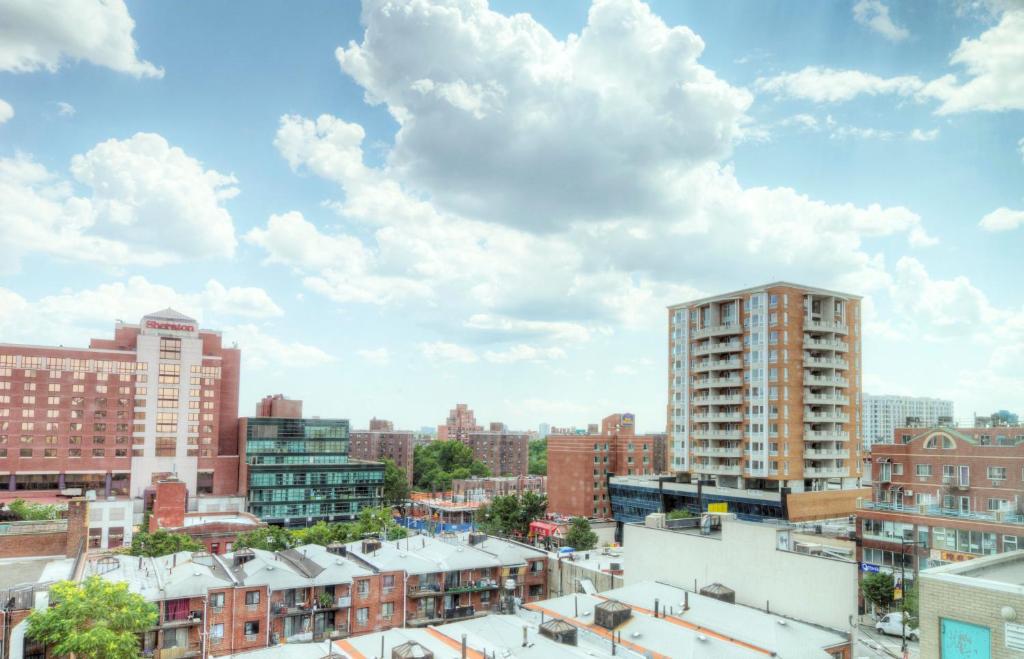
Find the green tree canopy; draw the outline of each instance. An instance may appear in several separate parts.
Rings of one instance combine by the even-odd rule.
[[[129,553],[134,556],[142,556],[153,557],[162,556],[182,551],[201,551],[205,549],[204,545],[186,534],[169,532],[163,529],[159,529],[152,533],[141,531],[137,532],[133,535],[131,547]]]
[[[547,438],[538,440],[534,440],[529,443],[529,462],[528,473],[534,475],[547,475]]]
[[[140,655],[138,634],[157,623],[158,613],[156,606],[148,602],[140,595],[129,592],[127,584],[107,581],[98,576],[91,576],[80,585],[67,581],[58,582],[50,590],[50,607],[32,612],[28,619],[27,636],[49,647],[49,653],[55,656],[73,655],[78,659],[134,659]]]
[[[253,548],[276,551],[306,544],[328,545],[332,543],[345,543],[359,540],[369,535],[374,535],[391,540],[406,538],[409,532],[395,521],[390,508],[380,508],[365,508],[361,510],[357,519],[351,522],[337,523],[318,522],[310,527],[288,530],[278,527],[270,527],[239,535],[234,547],[238,549]]]
[[[547,506],[547,497],[533,492],[526,492],[520,497],[515,495],[497,496],[488,504],[480,507],[476,514],[476,521],[479,528],[485,532],[493,535],[526,537],[529,531],[529,526],[531,522],[544,516]]]
[[[402,505],[409,497],[410,489],[407,478],[406,472],[398,467],[394,461],[385,458],[383,461],[385,465],[383,496],[383,501],[386,506],[395,506]]]
[[[270,551],[278,551],[290,548],[295,544],[292,534],[281,527],[275,526],[270,526],[239,534],[233,545],[234,549],[254,548]]]
[[[435,441],[416,447],[414,454],[414,484],[422,490],[446,490],[450,488],[452,479],[468,478],[472,476],[489,476],[490,472],[484,463],[474,458],[471,448],[460,441]]]
[[[596,547],[598,540],[597,534],[591,530],[590,524],[588,519],[584,517],[574,517],[571,521],[565,540],[565,545],[583,551],[593,549]]]
[[[30,503],[20,498],[13,501],[9,504],[9,510],[21,520],[54,520],[58,518],[58,510],[57,506],[53,505]]]
[[[866,599],[881,608],[888,610],[893,601],[894,580],[891,574],[880,572],[864,574],[861,580],[861,589]]]

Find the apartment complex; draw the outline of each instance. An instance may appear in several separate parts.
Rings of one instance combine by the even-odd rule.
[[[548,511],[565,515],[604,518],[611,517],[612,507],[607,485],[609,475],[641,475],[654,474],[658,444],[654,435],[635,435],[635,417],[631,413],[609,415],[601,421],[599,433],[586,435],[549,435],[548,440],[548,473],[555,475],[548,483]]]
[[[511,612],[514,597],[523,602],[542,600],[547,596],[547,556],[544,552],[525,545],[477,533],[470,533],[459,536],[437,537],[415,536],[395,541],[366,540],[345,545],[346,556],[368,566],[376,573],[399,573],[404,580],[398,587],[402,610],[401,622],[396,626],[418,627],[484,615],[491,612]]]
[[[405,472],[408,483],[411,485],[413,481],[413,459],[415,446],[419,443],[413,431],[395,430],[392,421],[373,418],[370,422],[368,430],[355,430],[351,431],[350,452],[352,458],[371,461],[387,459],[392,460],[398,468]]]
[[[856,488],[861,470],[861,321],[859,296],[779,282],[680,304],[669,307],[669,384],[668,431],[672,438],[672,468],[726,487],[777,490],[784,487],[794,491]]]
[[[469,432],[465,442],[472,450],[475,458],[484,463],[492,474],[500,476],[525,476],[528,472],[530,434],[526,433],[509,432],[502,424],[492,422],[490,430],[485,431],[481,430]]]
[[[354,519],[362,508],[379,506],[383,492],[384,467],[382,463],[350,459],[349,451],[349,422],[342,419],[255,417],[240,419],[239,426],[244,460],[240,469],[240,478],[247,487],[249,512],[269,523],[290,526],[306,526],[319,521],[342,521]]]
[[[899,428],[895,430],[895,443],[872,446],[872,478],[874,490],[872,500],[863,500],[858,511],[858,534],[862,542],[861,562],[878,566],[883,571],[906,569],[908,579],[919,570],[985,555],[1024,549],[1024,428]]]
[[[470,432],[479,431],[483,429],[476,421],[474,413],[467,404],[459,403],[450,411],[445,423],[437,427],[437,438],[442,441],[449,440],[467,441]]]
[[[169,308],[144,316],[138,324],[116,323],[113,339],[91,339],[88,349],[0,344],[0,463],[10,491],[37,490],[92,490],[103,495],[141,496],[156,481],[176,474],[193,493],[233,494],[239,490],[237,421],[240,350],[223,347],[220,332],[200,329],[197,321]]]
[[[883,395],[871,395],[864,393],[863,398],[863,437],[865,449],[876,443],[892,443],[896,428],[909,426],[932,427],[942,425],[949,426],[953,425],[954,413],[953,401],[933,398]]]

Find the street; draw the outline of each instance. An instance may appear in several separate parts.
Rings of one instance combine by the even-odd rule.
[[[901,657],[901,648],[900,639],[895,636],[888,636],[876,631],[873,626],[861,624],[858,631],[858,640],[851,653],[855,659],[891,659]],[[915,641],[908,640],[909,658],[920,658],[919,644]]]

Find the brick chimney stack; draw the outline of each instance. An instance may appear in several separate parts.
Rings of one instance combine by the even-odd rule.
[[[85,550],[82,544],[88,533],[87,501],[83,498],[76,498],[68,501],[67,522],[67,535],[65,556],[70,557],[76,557],[80,549]]]
[[[182,481],[175,479],[168,479],[157,482],[152,514],[150,518],[149,531],[152,532],[160,528],[179,528],[184,526],[187,496],[186,484]]]

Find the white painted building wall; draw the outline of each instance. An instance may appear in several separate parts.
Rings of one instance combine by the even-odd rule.
[[[124,546],[130,546],[132,541],[134,520],[133,509],[133,501],[129,499],[119,499],[117,500],[105,500],[89,501],[87,513],[88,517],[88,529],[101,529],[100,549],[109,549],[109,533],[111,528],[123,528]]]
[[[803,621],[826,626],[844,632],[851,632],[850,621],[857,621],[857,563],[787,551],[779,548],[789,544],[789,532],[772,525],[740,521],[731,515],[723,516],[721,534],[709,536],[630,524],[624,526],[625,585],[646,581],[659,581],[679,587],[698,590],[713,583],[720,583],[735,591],[737,603],[771,611]]]

